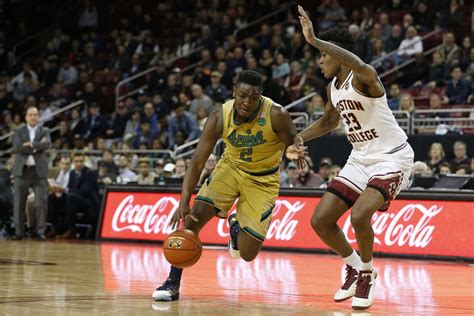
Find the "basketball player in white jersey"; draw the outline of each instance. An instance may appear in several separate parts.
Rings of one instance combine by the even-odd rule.
[[[374,68],[349,51],[353,42],[352,36],[348,31],[335,29],[325,32],[316,38],[311,21],[303,8],[299,5],[300,21],[306,41],[320,51],[320,68],[326,78],[333,78],[327,89],[328,101],[325,106],[323,116],[299,134],[302,143],[321,136],[337,127],[342,117],[348,140],[354,146],[345,166],[330,184],[316,208],[311,220],[312,227],[322,240],[343,258],[346,264],[346,278],[344,283],[335,295],[334,300],[339,302],[353,297],[351,306],[355,309],[367,309],[373,304],[377,274],[373,268],[372,258],[374,237],[371,221],[372,216],[376,210],[387,210],[389,203],[407,184],[414,157],[413,150],[407,142],[407,136],[398,125],[387,104],[386,94]],[[338,219],[352,206],[351,223],[354,229],[360,256],[354,251],[337,224]],[[294,146],[302,148],[301,144]],[[295,148],[288,148],[294,152]]]

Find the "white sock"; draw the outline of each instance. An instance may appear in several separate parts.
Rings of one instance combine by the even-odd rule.
[[[362,263],[361,259],[355,250],[353,253],[347,257],[343,258],[344,262],[348,265],[353,267],[354,268],[360,268]]]
[[[366,271],[372,271],[373,269],[373,258],[372,260],[366,263],[365,262],[361,262],[361,270]]]

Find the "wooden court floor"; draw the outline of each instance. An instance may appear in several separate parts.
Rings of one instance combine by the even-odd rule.
[[[163,281],[168,273],[168,265],[159,246],[138,244],[17,241],[1,240],[0,245],[0,315],[247,315],[335,315],[474,315],[474,268],[465,263],[460,263],[377,258],[375,263],[379,273],[375,305],[367,312],[352,312],[349,301],[338,303],[332,301],[333,294],[340,285],[343,269],[341,262],[336,256],[326,255],[286,253],[263,251],[253,263],[247,263],[231,259],[227,252],[221,249],[205,249],[199,263],[184,272],[181,288],[181,300],[170,303],[152,301],[151,294],[155,286]]]

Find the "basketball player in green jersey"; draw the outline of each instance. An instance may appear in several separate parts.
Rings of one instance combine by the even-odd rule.
[[[229,217],[230,235],[229,250],[232,257],[250,261],[254,260],[262,246],[272,217],[272,213],[279,191],[279,166],[285,147],[295,144],[286,156],[296,161],[301,169],[304,164],[304,149],[301,143],[295,142],[296,129],[287,111],[267,97],[262,96],[262,76],[256,72],[248,70],[239,73],[233,92],[234,99],[227,102],[209,116],[188,170],[184,179],[180,202],[171,224],[175,228],[182,220],[185,228],[197,233],[214,217],[227,218],[228,212],[238,197],[237,212]],[[227,147],[214,171],[201,188],[195,199],[192,211],[190,207],[190,199],[204,166],[216,143],[222,137]],[[178,299],[182,269],[172,266],[167,281],[153,292],[154,301],[170,301]]]

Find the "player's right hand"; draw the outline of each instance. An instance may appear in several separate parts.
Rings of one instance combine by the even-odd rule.
[[[188,203],[182,204],[180,203],[175,213],[174,214],[170,224],[172,230],[178,229],[181,225],[181,221],[183,224],[187,216],[191,216],[190,217],[193,221],[198,222],[198,220],[195,216],[195,215],[191,214],[191,210]]]

